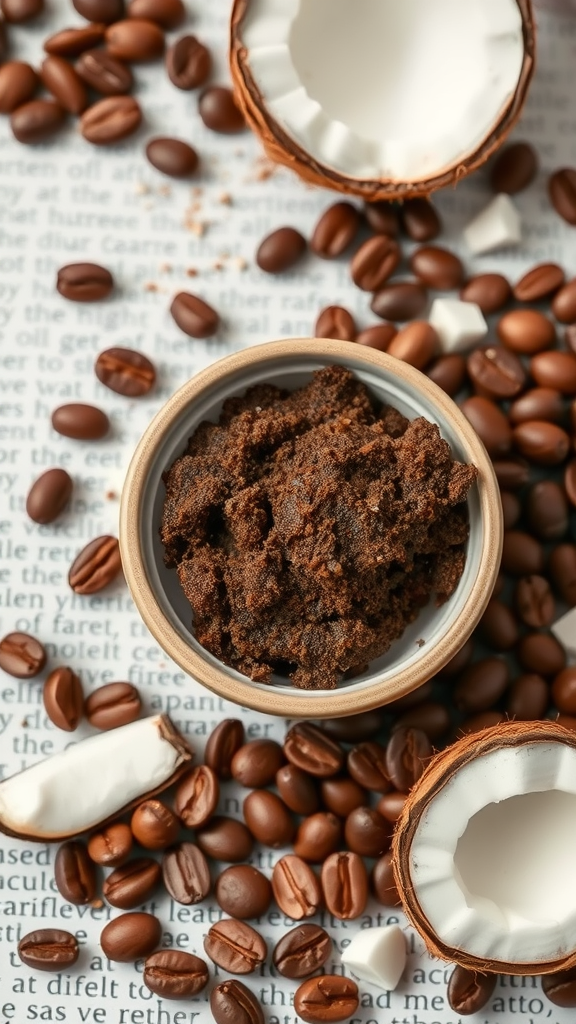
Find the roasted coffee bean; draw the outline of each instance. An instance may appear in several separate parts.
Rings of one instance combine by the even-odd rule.
[[[543,633],[532,633],[520,638],[517,649],[517,655],[521,665],[526,671],[546,676],[555,676],[565,668],[566,662],[566,652],[560,643],[551,634]]]
[[[109,24],[120,20],[124,14],[124,5],[123,0],[72,0],[73,5],[77,12],[83,17],[92,22]]]
[[[141,353],[133,349],[114,347],[101,352],[97,357],[94,368],[98,380],[108,388],[117,393],[130,398],[138,397],[148,394],[154,385],[156,378],[156,371],[151,361]]]
[[[374,741],[367,741],[356,746],[347,754],[347,769],[352,778],[365,789],[383,793],[392,788],[386,765],[386,752],[384,747]]]
[[[467,371],[476,392],[480,395],[497,400],[513,398],[524,388],[527,376],[523,366],[519,358],[511,352],[501,346],[489,346],[482,349],[476,349],[469,356],[466,363]]]
[[[210,86],[203,90],[198,101],[198,110],[201,118],[206,127],[216,132],[225,134],[236,133],[242,130],[246,127],[243,114],[237,105],[232,90],[222,86]]]
[[[43,691],[43,701],[46,712],[50,720],[59,728],[70,733],[76,729],[83,715],[84,698],[80,678],[68,667],[58,667],[50,673],[44,684]]]
[[[541,575],[544,565],[544,552],[541,544],[528,533],[518,530],[513,530],[504,532],[502,558],[502,567],[504,571],[513,575]]]
[[[391,830],[388,822],[380,815],[378,811],[366,806],[356,808],[350,812],[345,821],[344,835],[346,843],[348,849],[365,857],[380,857],[390,846]]]
[[[408,324],[398,332],[387,348],[388,354],[408,363],[418,369],[423,370],[428,366],[439,348],[439,339],[436,331],[429,322],[416,320]]]
[[[128,824],[117,822],[104,827],[91,835],[88,841],[88,852],[93,862],[106,867],[116,867],[124,863],[130,854],[133,844],[133,836]]]
[[[317,913],[322,903],[322,895],[319,881],[307,862],[296,855],[290,854],[283,857],[275,864],[272,875],[272,888],[277,904],[283,913],[294,920],[299,920],[312,916]]]
[[[504,455],[510,450],[512,442],[512,430],[506,416],[495,402],[483,396],[477,395],[466,399],[462,402],[460,408],[475,430],[484,444],[489,455],[494,457]]]
[[[67,299],[78,302],[91,302],[101,300],[109,296],[113,289],[114,283],[112,275],[108,269],[92,263],[78,263],[66,265],[58,270],[56,286],[58,292]]]
[[[0,113],[11,113],[19,107],[31,100],[37,88],[39,81],[37,73],[28,63],[17,60],[12,60],[0,67]]]
[[[207,741],[204,757],[205,763],[214,771],[218,778],[225,780],[231,778],[231,765],[232,759],[237,750],[243,745],[245,739],[244,734],[244,727],[241,721],[236,719],[225,719],[214,728]]]
[[[118,21],[108,27],[105,34],[106,50],[115,58],[129,62],[147,62],[158,58],[164,52],[164,34],[161,28],[154,22],[146,19],[130,18]]]
[[[451,678],[458,675],[471,661],[474,651],[474,644],[471,637],[466,642],[444,666],[439,673],[440,678],[446,677]]]
[[[209,976],[207,965],[200,957],[179,949],[163,949],[147,957],[144,965],[143,978],[144,984],[155,994],[165,999],[187,999],[196,995],[204,989],[208,982]]]
[[[346,309],[342,307],[333,305],[325,308],[321,311],[317,319],[314,330],[314,336],[318,338],[329,338],[350,341],[354,341],[356,336],[356,325],[350,312]]]
[[[397,210],[393,203],[383,200],[384,201],[366,202],[364,206],[364,213],[369,226],[375,233],[387,235],[394,238],[398,235],[400,226]]]
[[[552,351],[537,354],[530,361],[530,373],[538,385],[542,387],[550,387],[559,391],[563,394],[571,396],[576,394],[576,355],[570,352]]]
[[[530,469],[527,461],[520,458],[510,458],[506,459],[493,459],[493,467],[498,483],[501,488],[513,490],[522,486],[527,483],[530,475]]]
[[[426,368],[426,375],[445,392],[453,398],[463,386],[466,376],[466,363],[463,356],[457,353],[442,355]]]
[[[372,890],[378,902],[387,907],[396,907],[401,906],[401,900],[396,884],[392,867],[392,855],[389,850],[377,861],[373,868],[371,875]]]
[[[416,242],[425,242],[433,240],[440,234],[442,227],[439,215],[437,211],[430,201],[424,198],[405,199],[400,209],[403,228],[410,238]]]
[[[111,95],[93,104],[82,116],[80,120],[80,131],[84,138],[89,142],[95,145],[106,145],[120,141],[127,137],[137,130],[142,120],[142,112],[137,100],[130,96],[120,95]]]
[[[131,962],[149,955],[160,944],[162,929],[160,921],[151,914],[143,912],[131,912],[124,914],[110,921],[104,928],[100,937],[100,943],[105,956],[109,959],[116,962]]]
[[[493,974],[483,974],[477,971],[469,970],[457,964],[450,977],[447,990],[447,996],[449,1004],[456,1013],[464,1015],[475,1013],[482,1009],[491,997],[496,987],[497,975]]]
[[[572,506],[576,507],[576,459],[574,459],[566,466],[564,473],[564,486],[566,495]]]
[[[319,800],[315,782],[308,774],[301,769],[291,764],[281,766],[276,775],[275,782],[283,801],[293,812],[306,816],[313,814],[319,808]]]
[[[559,265],[552,263],[544,263],[536,266],[524,274],[514,287],[513,292],[514,296],[518,301],[527,302],[537,302],[550,296],[559,290],[564,283],[565,278],[563,269]]]
[[[515,400],[511,405],[508,411],[509,418],[512,424],[516,425],[520,423],[532,420],[543,420],[557,423],[562,421],[564,417],[564,404],[560,392],[554,389],[546,387],[537,387],[527,391]]]
[[[5,21],[11,24],[21,24],[39,15],[44,9],[44,0],[0,0],[0,9]]]
[[[350,777],[324,779],[321,784],[321,794],[323,803],[327,810],[345,819],[354,809],[368,804],[367,791]]]
[[[59,407],[52,412],[51,421],[53,429],[63,436],[80,440],[99,440],[109,432],[110,422],[105,412],[95,406],[78,403],[71,403]]]
[[[131,69],[125,64],[108,54],[106,50],[94,49],[83,53],[75,64],[75,69],[82,80],[89,86],[104,96],[112,96],[125,94],[131,91],[133,83],[133,77]]]
[[[202,850],[192,842],[181,842],[164,853],[162,861],[162,873],[165,886],[169,894],[176,902],[186,905],[196,904],[206,898],[211,888],[211,882],[208,864]]]
[[[265,914],[269,908],[272,898],[272,887],[269,880],[257,869],[248,865],[235,865],[223,871],[218,877],[215,888],[215,897],[222,910],[234,918],[243,919],[258,918]]]
[[[235,753],[231,763],[231,776],[244,787],[259,788],[267,786],[274,781],[276,774],[284,762],[284,756],[282,748],[277,742],[268,739],[252,740],[244,745]]]
[[[432,682],[429,680],[419,686],[414,690],[394,700],[386,705],[386,709],[394,714],[400,712],[418,705],[432,696]]]
[[[456,708],[467,713],[476,713],[490,709],[499,701],[510,681],[510,670],[505,660],[495,657],[487,657],[478,661],[466,669],[459,678],[453,691],[452,698]]]
[[[280,273],[292,267],[304,254],[306,250],[306,241],[300,232],[291,227],[281,227],[266,236],[260,244],[256,254],[256,262],[261,270],[273,274]]]
[[[89,903],[95,898],[97,889],[96,869],[94,863],[90,858],[84,843],[77,841],[69,841],[60,846],[56,854],[54,865],[54,873],[56,885],[62,897],[70,903],[77,905],[84,905]]]
[[[30,519],[39,524],[47,524],[53,522],[62,512],[71,498],[73,487],[72,479],[65,469],[54,468],[44,472],[35,481],[29,491],[26,500],[26,512]]]
[[[349,202],[338,202],[329,207],[320,217],[313,230],[310,242],[310,248],[317,255],[326,259],[336,258],[344,253],[356,236],[360,222],[360,215],[358,209]]]
[[[572,278],[556,293],[551,303],[551,309],[553,314],[557,320],[564,324],[573,324],[576,320],[576,278]]]
[[[189,144],[179,139],[163,137],[157,137],[148,142],[145,150],[147,158],[152,165],[163,174],[177,178],[189,177],[198,167],[198,154]]]
[[[66,111],[55,101],[43,99],[37,99],[23,104],[13,111],[10,118],[10,124],[14,137],[20,142],[26,144],[33,144],[44,141],[55,133],[64,125],[66,118]]]
[[[569,519],[569,510],[565,492],[559,483],[549,480],[542,480],[532,485],[525,499],[525,512],[528,523],[533,533],[542,540],[552,540],[562,538],[568,529]]]
[[[44,647],[34,636],[21,632],[13,632],[3,637],[0,641],[0,668],[13,677],[25,679],[33,678],[41,672],[46,662],[46,652]]]
[[[427,293],[425,288],[417,282],[401,281],[388,283],[373,296],[370,309],[377,315],[387,320],[398,321],[406,321],[415,319],[423,312],[427,303]]]
[[[184,19],[186,12],[183,0],[130,0],[126,11],[128,18],[149,20],[159,25],[165,29],[172,29],[177,27]]]
[[[204,940],[204,949],[212,961],[229,973],[241,975],[251,973],[264,963],[267,955],[267,947],[262,937],[254,928],[242,921],[234,919],[224,919],[211,926]]]
[[[378,801],[377,806],[378,811],[387,821],[394,822],[398,820],[403,810],[407,798],[405,794],[396,791],[392,791],[381,796]]]
[[[503,722],[506,718],[505,713],[498,711],[485,711],[472,716],[464,720],[458,727],[457,732],[457,737],[483,731],[485,729],[490,728]]]
[[[178,327],[187,335],[194,338],[204,338],[212,336],[218,329],[220,321],[219,315],[211,306],[198,296],[187,292],[179,292],[174,296],[170,308],[170,312]]]
[[[491,173],[491,183],[494,193],[516,194],[526,188],[535,178],[538,167],[538,159],[535,149],[530,143],[518,142],[506,146],[498,155],[492,166]]]
[[[553,584],[563,600],[571,607],[576,606],[576,545],[570,544],[560,544],[551,552],[549,560],[549,569]]]
[[[554,704],[559,711],[572,715],[576,714],[576,666],[564,668],[555,677],[552,684],[551,693],[552,699]]]
[[[322,889],[326,906],[329,912],[339,919],[343,920],[354,919],[362,914],[366,905],[368,894],[368,878],[364,862],[358,854],[346,851],[333,853],[324,860],[321,873]]]
[[[460,298],[464,301],[475,302],[486,316],[500,311],[512,299],[512,290],[508,281],[503,275],[495,273],[477,274],[466,282],[460,292]]]
[[[506,708],[508,716],[520,720],[534,720],[544,717],[548,704],[549,696],[547,683],[541,676],[533,673],[527,673],[518,676],[511,685],[507,695]]]
[[[49,54],[67,58],[76,57],[88,50],[98,46],[104,38],[105,24],[91,24],[81,27],[61,30],[44,41],[43,48]]]
[[[497,598],[491,598],[480,620],[479,630],[486,643],[498,652],[509,650],[516,644],[519,634],[519,629],[517,620],[511,609]]]
[[[441,290],[459,289],[464,283],[464,268],[460,260],[454,253],[440,247],[432,246],[426,246],[414,252],[410,259],[411,270],[422,283],[434,289]]]
[[[211,817],[214,813],[218,804],[220,787],[215,772],[206,765],[198,765],[179,780],[175,794],[175,811],[184,826],[193,829],[203,826]]]
[[[440,738],[448,731],[450,724],[450,717],[449,712],[445,705],[436,701],[429,701],[421,704],[403,713],[395,722],[394,729],[403,727],[421,729],[431,740]]]
[[[141,710],[141,700],[139,692],[133,684],[126,682],[112,682],[99,687],[90,694],[85,703],[85,713],[91,725],[102,730],[107,730],[126,725],[134,721],[139,717]]]
[[[288,809],[276,794],[263,790],[254,790],[245,799],[243,805],[243,812],[245,823],[255,839],[264,845],[277,849],[290,843],[294,835],[295,827]]]
[[[386,718],[384,709],[377,708],[370,711],[362,712],[352,715],[339,718],[321,720],[317,724],[336,741],[350,743],[360,743],[373,737],[379,733],[384,726]]]
[[[157,798],[152,798],[138,805],[131,816],[130,826],[133,834],[138,843],[146,849],[155,850],[162,850],[176,841],[180,830],[180,822],[172,810]]]
[[[191,90],[203,84],[209,76],[212,66],[212,59],[209,49],[193,35],[186,35],[177,40],[166,52],[166,70],[171,82],[178,88],[182,90]]]
[[[553,1004],[563,1007],[572,1008],[576,1006],[576,968],[573,967],[566,970],[546,975],[542,977],[542,991]]]
[[[563,168],[556,171],[548,178],[548,193],[552,205],[561,218],[571,225],[576,225],[576,170],[572,168]]]
[[[401,728],[392,734],[386,749],[386,769],[389,777],[396,788],[401,792],[407,792],[421,776],[428,761],[432,754],[432,748],[429,740],[425,733],[420,730],[412,728]]]
[[[378,234],[368,239],[361,245],[352,258],[350,267],[352,279],[358,288],[365,291],[374,292],[380,289],[394,272],[401,260],[401,251],[397,243],[387,235]]]
[[[68,969],[77,961],[79,953],[79,946],[75,936],[64,930],[50,928],[32,931],[23,937],[18,944],[18,954],[23,963],[36,970],[53,971],[60,971]]]
[[[323,1022],[338,1022],[348,1020],[357,1010],[359,1003],[358,987],[355,982],[343,976],[326,974],[319,977],[310,978],[302,983],[294,994],[294,1009],[301,1019],[309,1024],[323,1024]]]
[[[305,922],[282,936],[275,947],[272,956],[273,963],[277,970],[282,976],[294,979],[304,978],[312,974],[326,963],[331,953],[332,943],[328,933],[318,925]]]
[[[557,465],[565,460],[570,450],[570,437],[562,428],[555,424],[544,421],[533,420],[521,423],[514,428],[512,434],[514,443],[521,454],[532,462],[545,466]]]
[[[210,819],[208,823],[196,832],[196,841],[203,852],[216,860],[231,863],[235,863],[247,860],[251,855],[253,847],[253,837],[244,823],[224,816],[215,816]]]
[[[214,1021],[218,1024],[246,1024],[264,1024],[264,1015],[260,1003],[257,998],[243,983],[233,979],[229,979],[215,986],[210,996],[210,1007]]]
[[[386,351],[390,343],[397,334],[397,330],[395,326],[391,324],[379,324],[366,329],[362,331],[357,335],[355,340],[357,344],[365,345],[380,351]]]
[[[73,114],[79,115],[84,111],[88,103],[88,97],[84,84],[72,66],[62,57],[55,55],[48,55],[43,62],[40,69],[40,78],[45,88],[51,93],[64,109]]]
[[[517,524],[520,518],[521,512],[521,503],[517,496],[511,492],[503,491],[501,494],[501,499],[503,514],[504,530],[512,530]]]
[[[528,309],[518,309],[504,314],[499,320],[496,328],[498,336],[505,347],[514,352],[524,355],[534,355],[552,347],[555,343],[556,335],[553,323],[543,314],[536,310]]]
[[[336,815],[328,812],[319,812],[309,816],[299,825],[293,845],[294,853],[305,861],[313,863],[321,863],[340,846],[342,835],[342,823]]]
[[[284,753],[288,761],[312,775],[321,778],[326,778],[338,773],[344,764],[344,754],[339,744],[332,740],[324,730],[308,722],[298,722],[288,730],[283,744]]]

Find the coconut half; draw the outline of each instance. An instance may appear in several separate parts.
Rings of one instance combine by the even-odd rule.
[[[272,159],[293,168],[307,181],[371,199],[398,199],[422,195],[454,182],[478,167],[497,149],[520,115],[534,66],[534,24],[530,0],[292,0],[234,0],[231,25],[231,70],[239,105]]]
[[[550,721],[542,722],[510,722],[465,737],[435,756],[409,795],[393,839],[393,862],[396,881],[407,917],[422,936],[432,954],[482,972],[521,975],[548,974],[576,965],[576,734]]]

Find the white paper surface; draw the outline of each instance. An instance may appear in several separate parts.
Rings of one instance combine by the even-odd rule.
[[[117,531],[118,495],[132,450],[153,414],[177,387],[210,362],[242,347],[278,338],[310,335],[319,309],[332,302],[348,306],[362,327],[374,323],[367,296],[352,286],[346,261],[326,262],[309,256],[292,272],[275,279],[261,273],[252,261],[258,241],[275,227],[291,223],[309,236],[320,212],[335,200],[331,194],[306,187],[283,169],[272,175],[253,136],[220,137],[203,128],[196,110],[197,94],[176,91],[160,64],[136,67],[137,94],[145,112],[145,124],[136,136],[109,150],[90,147],[72,126],[49,144],[27,148],[13,141],[6,118],[0,120],[0,635],[19,629],[37,634],[49,650],[48,670],[65,663],[80,672],[86,693],[109,680],[132,680],[141,690],[146,712],[167,711],[201,754],[206,736],[221,718],[239,716],[251,737],[283,737],[285,723],[229,705],[208,694],[171,664],[142,624],[123,582],[93,597],[75,597],[66,585],[67,570],[78,549],[98,534]],[[55,849],[0,837],[0,1024],[41,1020],[114,1024],[203,1024],[211,1019],[206,992],[188,1003],[162,1002],[141,984],[141,966],[110,964],[100,954],[98,935],[113,909],[66,905],[55,888],[52,869]],[[551,211],[546,192],[547,173],[558,166],[576,164],[575,85],[576,20],[541,15],[538,72],[516,138],[535,142],[543,164],[536,182],[516,199],[524,221],[524,244],[515,252],[469,259],[460,240],[461,229],[490,197],[485,172],[437,197],[450,246],[464,254],[469,270],[503,270],[513,281],[538,260],[559,260],[570,277],[576,272],[576,233]],[[404,978],[393,995],[362,983],[362,1005],[353,1019],[358,1024],[459,1024],[446,1002],[446,983],[452,967],[429,959],[401,915],[371,903],[360,921],[340,923],[321,916],[334,941],[334,970],[341,970],[339,953],[358,927],[401,921],[411,950]],[[43,713],[40,679],[20,683],[0,671],[0,771],[4,777],[92,732],[85,724],[72,737],[55,729]],[[556,1009],[541,993],[540,980],[501,978],[489,1006],[471,1019],[486,1024],[572,1024],[575,1011]],[[96,380],[92,368],[97,352],[116,343],[142,350],[158,365],[159,385],[149,397],[134,401],[111,393]],[[18,938],[35,927],[65,927],[77,933],[83,949],[76,968],[58,975],[34,973],[20,963],[15,951]],[[34,478],[53,465],[67,468],[76,482],[72,510],[52,525],[39,527],[24,516],[24,499]],[[69,303],[54,291],[56,269],[67,262],[101,262],[113,271],[118,287],[110,301],[87,305]],[[219,914],[212,901],[191,909],[159,897],[150,906],[162,919],[164,942],[203,955],[202,937]],[[191,184],[167,180],[148,165],[142,151],[147,138],[169,133],[192,141],[201,155],[202,171]],[[110,438],[94,444],[75,442],[55,434],[48,423],[52,409],[66,401],[93,402],[108,412],[114,425]],[[181,289],[196,292],[219,309],[224,323],[217,338],[195,342],[182,334],[167,313],[172,294]],[[185,27],[214,49],[214,82],[228,82],[225,55],[229,2],[196,0]],[[82,20],[61,0],[49,0],[50,11],[36,24],[10,29],[14,55],[39,64],[43,37]],[[268,1024],[292,1024],[297,1020],[291,1003],[296,984],[274,976],[268,964],[260,974],[244,979],[261,999]],[[258,926],[271,948],[289,926],[275,909]],[[242,794],[225,785],[221,811],[239,817]],[[278,853],[260,848],[252,861],[269,875]]]

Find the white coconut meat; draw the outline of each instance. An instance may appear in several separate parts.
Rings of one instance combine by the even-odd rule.
[[[560,743],[538,742],[521,746],[500,748],[475,759],[456,772],[430,801],[421,817],[411,844],[410,875],[417,901],[435,933],[448,945],[485,960],[516,964],[532,964],[559,959],[576,948],[576,750]]]
[[[325,0],[251,0],[238,34],[248,52],[247,61],[264,105],[283,130],[315,160],[346,177],[411,182],[426,181],[464,161],[490,135],[509,106],[520,78],[524,54],[522,19],[516,0]]]

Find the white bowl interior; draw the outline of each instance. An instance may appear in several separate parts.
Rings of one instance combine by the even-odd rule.
[[[142,555],[148,580],[163,613],[183,640],[211,664],[258,689],[269,689],[270,685],[251,681],[215,658],[198,643],[192,631],[192,610],[179,583],[176,571],[165,567],[163,547],[159,534],[165,491],[161,476],[186,448],[188,439],[202,420],[217,421],[226,397],[243,395],[250,386],[267,382],[292,391],[308,382],[314,370],[330,364],[344,364],[366,385],[377,400],[394,406],[410,419],[421,415],[438,424],[441,434],[450,445],[455,460],[467,461],[465,449],[453,425],[428,396],[410,391],[403,381],[384,368],[368,367],[353,356],[322,361],[315,357],[287,355],[286,361],[276,359],[270,364],[263,354],[263,360],[214,385],[180,415],[164,435],[148,475],[142,502],[140,524]],[[361,691],[378,681],[384,683],[402,669],[408,668],[441,640],[462,610],[479,570],[482,546],[482,522],[478,489],[474,485],[468,496],[470,531],[465,568],[457,588],[449,600],[438,609],[431,601],[385,654],[371,663],[366,672],[339,685],[349,690]],[[302,695],[303,691],[291,685],[288,679],[275,676],[272,683],[282,687],[284,693]],[[328,690],[305,691],[307,696],[325,698]]]

